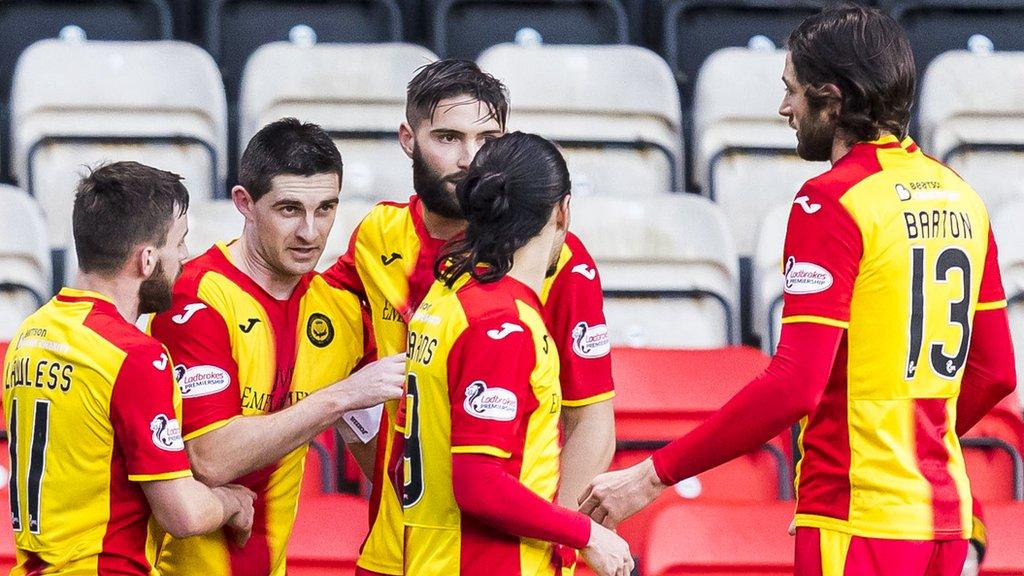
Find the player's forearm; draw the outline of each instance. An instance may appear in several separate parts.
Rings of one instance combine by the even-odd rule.
[[[238,417],[225,425],[186,442],[187,449],[194,473],[199,480],[210,486],[219,486],[252,472],[269,466],[296,449],[310,442],[314,437],[337,421],[342,412],[327,396],[314,393],[298,403],[284,410],[264,415]]]
[[[591,523],[588,517],[576,511],[561,507],[538,496],[505,471],[500,460],[495,457],[476,454],[454,454],[452,458],[452,478],[454,495],[462,513],[497,530],[516,536],[541,540],[580,549],[585,548],[590,538]]]
[[[183,538],[208,533],[224,525],[231,516],[238,511],[238,502],[231,494],[224,490],[208,488],[192,477],[165,481],[147,482],[142,484],[143,489],[157,522],[163,529],[176,538]]]
[[[970,347],[957,404],[957,417],[956,430],[958,435],[964,435],[990,410],[1004,397],[1012,392],[1016,386],[1015,358],[1006,309],[978,311],[975,315]]]
[[[715,467],[756,449],[811,412],[817,405],[826,386],[843,332],[840,328],[808,323],[784,325],[777,353],[768,368],[697,429],[654,453],[653,462],[658,476],[664,484],[670,485]]]
[[[577,507],[577,499],[597,474],[604,472],[610,464],[615,450],[615,430],[614,415],[611,399],[593,404],[577,407],[564,407],[562,411],[562,420],[564,442],[561,459],[561,474],[558,501],[562,506],[573,509]]]

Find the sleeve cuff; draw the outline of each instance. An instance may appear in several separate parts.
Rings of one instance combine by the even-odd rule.
[[[609,391],[580,399],[567,399],[563,398],[562,403],[562,407],[580,407],[595,404],[612,399],[615,395],[614,389]]]
[[[457,446],[453,445],[451,448],[451,454],[480,454],[493,456],[505,459],[511,458],[511,452],[496,447],[485,445],[463,445]]]
[[[1007,302],[1004,298],[1002,300],[990,302],[979,302],[976,307],[976,311],[981,311],[1001,309],[1007,307]]]
[[[190,470],[180,470],[178,471],[155,474],[141,474],[137,475],[129,474],[128,479],[134,482],[144,482],[169,480],[194,476]]]
[[[849,329],[849,322],[821,316],[813,315],[795,315],[782,318],[781,324],[800,323],[813,323],[845,329]]]
[[[202,427],[187,434],[182,438],[186,442],[194,439],[225,426],[234,420],[241,417],[239,414],[228,418],[217,421]]]

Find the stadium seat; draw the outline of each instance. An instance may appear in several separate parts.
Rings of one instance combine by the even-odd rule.
[[[252,53],[263,44],[291,39],[304,44],[320,42],[382,42],[401,40],[401,20],[398,7],[394,0],[209,0],[204,24],[206,48],[219,63],[230,101],[236,99],[244,65]]]
[[[303,494],[300,498],[293,530],[287,549],[288,574],[292,576],[353,575],[360,547],[366,535],[368,520],[368,505],[366,500],[360,497],[343,494]]]
[[[660,196],[630,199],[596,196],[577,199],[573,204],[572,229],[582,240],[598,265],[605,294],[605,309],[612,345],[709,348],[737,342],[739,298],[737,259],[723,216],[714,204],[698,196],[687,194],[665,194]],[[609,215],[615,215],[614,223],[609,221]]]
[[[753,332],[760,337],[762,349],[773,354],[781,332],[782,303],[784,283],[783,268],[783,252],[788,219],[792,204],[787,201],[767,212],[761,222],[752,262],[752,287],[751,294],[752,324]]]
[[[349,197],[347,183],[343,185],[341,202],[339,206],[334,224],[317,268],[322,271],[328,268],[336,262],[339,257],[347,251],[352,234],[362,220],[376,203],[356,197]]]
[[[285,42],[277,42],[258,49],[246,65],[240,103],[240,141],[243,146],[263,126],[282,117],[291,116],[320,125],[329,132],[341,151],[344,162],[343,200],[355,197],[400,200],[407,198],[412,191],[411,162],[397,142],[397,129],[405,119],[406,85],[418,68],[436,60],[436,56],[424,48],[409,44],[323,44],[307,47]]]
[[[782,47],[790,33],[804,18],[817,12],[826,2],[822,0],[671,0],[665,3],[663,26],[663,54],[675,73],[681,89],[684,104],[687,108],[699,70],[704,62],[712,53],[721,48],[753,45]],[[781,65],[776,74],[776,80],[781,74]],[[743,81],[742,77],[736,76],[732,80]],[[781,99],[781,86],[777,93]]]
[[[768,365],[769,357],[755,348],[739,346],[701,350],[634,348],[616,347],[613,351],[613,377],[616,383],[616,396],[614,400],[617,439],[621,441],[648,440],[671,440],[689,432],[720,407]]]
[[[74,42],[44,39],[24,51],[17,65],[11,101],[12,115],[13,168],[21,186],[38,199],[46,217],[51,246],[59,250],[70,244],[72,198],[79,178],[89,168],[106,161],[134,160],[183,175],[193,201],[211,198],[218,194],[226,174],[226,118],[224,94],[214,62],[201,48],[182,42]],[[55,260],[55,283],[63,282],[63,259]]]
[[[987,531],[989,546],[982,568],[982,576],[1019,576],[1024,566],[1024,533],[1021,529],[1021,520],[1024,516],[1024,503],[1012,502],[1013,503],[985,504],[985,522]]]
[[[961,439],[961,443],[974,495],[983,503],[1004,502],[1013,500],[1024,501],[1024,420],[1021,413],[1020,402],[1016,394],[1009,394]]]
[[[189,230],[185,240],[188,248],[190,259],[201,255],[218,242],[228,242],[241,236],[244,224],[244,218],[231,200],[216,200],[204,202],[198,202],[190,206],[188,213]]]
[[[1017,343],[1015,357],[1019,382],[1024,375],[1024,349],[1020,345],[1024,340],[1024,228],[1020,224],[1024,215],[1024,199],[1003,205],[991,213],[991,224],[998,246],[1000,267],[1005,292],[1007,297],[1010,326],[1014,342]]]
[[[931,62],[923,79],[920,100],[920,127],[925,151],[948,164],[979,192],[991,212],[997,213],[1003,204],[1024,198],[1024,98],[1024,52],[996,52],[989,54],[976,54],[966,51],[953,51],[942,54]]]
[[[694,174],[703,194],[721,206],[734,234],[738,253],[748,257],[754,252],[758,227],[765,213],[778,204],[791,202],[805,181],[828,170],[828,164],[807,162],[796,156],[796,134],[778,112],[785,91],[781,79],[786,53],[781,50],[760,51],[743,48],[725,48],[711,55],[704,64],[698,76],[694,106]]]
[[[442,57],[473,59],[490,46],[515,41],[530,44],[623,44],[627,42],[628,26],[625,10],[618,0],[433,0],[426,3],[430,21],[431,46]]]
[[[33,199],[19,189],[0,184],[0,341],[8,341],[13,338],[21,322],[47,300],[51,293],[50,262],[45,223],[39,207]]]
[[[1024,35],[1019,33],[1024,25],[1024,4],[1013,0],[906,0],[895,5],[891,13],[906,33],[914,53],[920,79],[932,60],[944,51],[972,48],[983,51],[992,50],[1024,50]]]
[[[5,103],[8,95],[15,64],[20,53],[35,41],[64,35],[73,37],[82,35],[91,40],[149,40],[170,39],[172,34],[171,11],[164,0],[92,0],[85,2],[78,0],[16,0],[0,2],[0,35],[4,40],[0,47],[0,95]]]
[[[528,47],[504,44],[487,50],[478,60],[480,67],[506,83],[513,103],[509,129],[536,133],[558,142],[563,150],[572,176],[574,194],[628,196],[659,194],[682,189],[682,143],[678,92],[669,69],[663,60],[650,50],[633,46],[542,46]]]
[[[642,559],[645,576],[785,576],[793,574],[794,539],[788,535],[787,529],[794,516],[794,505],[791,501],[772,504],[707,504],[684,502],[665,509],[655,518],[651,528],[650,541],[646,554]]]

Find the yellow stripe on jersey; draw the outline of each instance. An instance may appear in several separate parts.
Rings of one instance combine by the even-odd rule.
[[[795,316],[785,317],[781,319],[782,324],[799,323],[804,322],[809,323],[813,323],[836,327],[845,329],[849,327],[849,322],[842,321],[820,316],[806,315],[797,315]]]
[[[984,302],[986,303],[979,302],[976,307],[976,311],[981,311],[1001,309],[1008,306],[1006,299],[998,301],[992,302]]]
[[[612,399],[615,395],[615,391],[611,391],[578,400],[562,400],[562,406],[567,407],[580,407],[589,405]]]
[[[479,454],[490,455],[501,458],[511,458],[511,452],[496,447],[481,445],[468,445],[466,446],[452,446],[451,453],[456,454]]]

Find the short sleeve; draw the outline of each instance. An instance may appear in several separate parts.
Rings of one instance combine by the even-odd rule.
[[[564,406],[582,406],[610,399],[615,395],[611,369],[610,341],[603,308],[603,297],[600,278],[596,266],[588,253],[580,245],[573,248],[573,256],[554,279],[544,309],[545,320],[559,351],[560,375]]]
[[[230,336],[224,319],[213,307],[194,297],[176,296],[171,308],[155,317],[151,325],[152,335],[166,345],[177,364],[173,367],[183,401],[183,417],[182,428],[185,441],[221,427],[242,413],[237,364],[231,352]]]
[[[173,377],[173,366],[167,351],[154,342],[152,346],[136,347],[129,351],[121,367],[113,387],[110,411],[115,441],[124,456],[129,479],[133,481],[158,481],[191,476],[190,466],[184,447],[179,419],[180,399]]]
[[[808,183],[799,192],[791,209],[787,230],[783,257],[784,295],[783,323],[811,322],[844,328],[848,328],[853,288],[859,271],[863,248],[861,232],[854,218],[832,193],[818,190]]]
[[[451,449],[453,453],[476,453],[508,458],[517,451],[516,446],[521,445],[529,414],[537,407],[530,380],[536,361],[536,353],[530,330],[517,319],[481,321],[471,326],[459,336],[449,356],[448,365],[448,378],[451,409]]]
[[[988,245],[984,269],[982,277],[977,308],[978,311],[1005,308],[1007,303],[998,262],[998,250],[993,231],[989,228]]]

